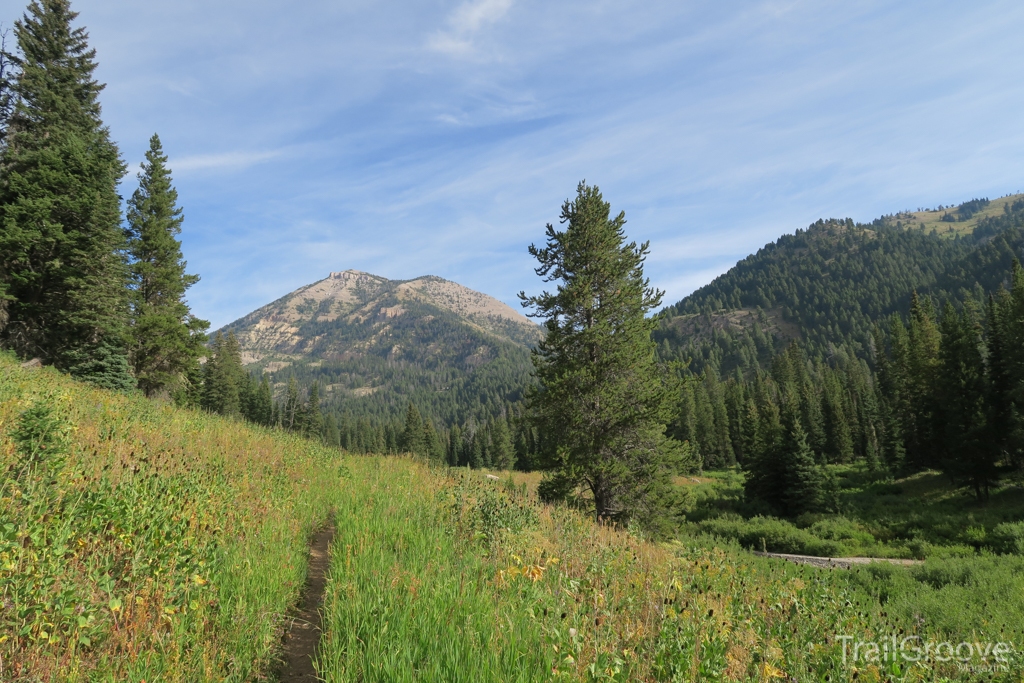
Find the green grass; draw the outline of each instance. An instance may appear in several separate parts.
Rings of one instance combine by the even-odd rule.
[[[549,676],[556,653],[535,647],[543,638],[538,622],[513,618],[531,609],[536,598],[531,582],[522,584],[525,590],[492,595],[492,569],[472,539],[462,539],[449,531],[455,509],[451,490],[437,488],[441,480],[403,461],[372,459],[354,466],[360,486],[348,488],[338,514],[338,532],[333,545],[330,589],[325,603],[326,631],[320,667],[326,681],[537,681]],[[515,506],[513,500],[495,498],[495,511],[501,513],[500,505]]]
[[[687,532],[706,533],[736,540],[746,548],[777,551],[833,557],[858,556],[888,558],[969,557],[979,553],[1016,554],[1024,550],[1024,489],[1017,480],[1008,480],[994,490],[986,503],[978,503],[970,490],[954,487],[939,472],[924,472],[900,479],[877,480],[862,465],[831,467],[839,483],[839,514],[807,514],[790,521],[773,518],[766,510],[743,500],[743,473],[732,470],[705,473],[700,484],[684,483],[689,495]]]
[[[942,236],[947,236],[951,237],[957,234],[970,234],[983,218],[1002,214],[1004,204],[1013,202],[1024,197],[1024,195],[1012,195],[992,200],[989,205],[966,221],[960,222],[946,222],[941,220],[942,215],[947,212],[955,214],[956,207],[951,207],[943,211],[927,211],[913,212],[899,216],[905,226],[930,232],[934,229]],[[891,222],[895,225],[895,218]],[[907,220],[908,216],[913,218]]]
[[[888,663],[843,663],[841,635],[879,641],[899,633],[935,640],[1024,642],[1024,563],[1019,556],[936,557],[913,569],[870,566],[847,572],[822,570],[752,556],[733,541],[695,533],[663,545],[599,524],[571,509],[540,506],[516,484],[486,480],[481,473],[438,469],[403,458],[349,458],[297,438],[143,400],[90,389],[47,370],[27,371],[0,357],[0,465],[5,473],[0,498],[0,680],[85,681],[266,681],[280,646],[283,616],[295,601],[304,576],[309,535],[334,509],[337,533],[332,545],[320,670],[327,681],[775,681],[977,681],[951,661],[896,667]],[[711,510],[736,489],[735,474],[721,474],[694,487],[694,502]],[[1020,681],[1020,662],[1010,662],[995,680]],[[31,424],[48,426],[35,441],[25,436]]]
[[[72,681],[250,681],[268,669],[279,645],[283,619],[305,577],[309,533],[325,519],[339,489],[341,454],[297,439],[190,411],[93,389],[49,370],[23,371],[10,356],[0,356],[0,592],[4,604],[0,616],[0,679]],[[35,408],[48,410],[57,427],[49,446],[33,461],[13,436]]]

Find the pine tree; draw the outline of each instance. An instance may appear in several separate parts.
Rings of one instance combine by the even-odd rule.
[[[219,331],[209,349],[209,355],[204,367],[202,407],[209,411],[228,416],[238,416],[242,410],[241,394],[242,386],[250,380],[242,368],[240,348],[237,339],[232,332],[225,338]]]
[[[333,413],[328,413],[325,419],[325,435],[324,439],[327,445],[334,447],[340,447],[340,436],[337,424]]]
[[[753,399],[748,406],[750,423],[757,425],[752,431],[752,438],[746,446],[748,453],[744,466],[745,473],[744,492],[748,501],[759,501],[776,512],[783,507],[782,496],[786,485],[786,481],[781,454],[783,430],[777,405],[768,397],[767,392],[760,392],[760,403],[755,405]]]
[[[493,426],[490,431],[492,446],[492,468],[499,470],[511,470],[515,465],[515,452],[511,434],[508,429],[506,419],[499,417],[493,421]]]
[[[320,407],[319,388],[319,381],[314,381],[310,387],[303,427],[303,431],[306,436],[316,439],[322,439],[324,434],[324,427],[323,418]]]
[[[673,390],[657,360],[651,332],[658,323],[645,315],[660,304],[661,293],[650,287],[642,272],[649,245],[624,242],[624,213],[610,219],[610,209],[597,188],[580,183],[575,201],[565,201],[561,214],[564,232],[547,225],[545,247],[530,246],[529,252],[541,263],[535,272],[547,282],[558,281],[557,291],[529,297],[521,293],[522,304],[534,308],[533,316],[545,318],[546,335],[533,356],[540,387],[530,395],[530,407],[547,443],[544,465],[551,475],[544,494],[552,498],[574,490],[585,489],[597,518],[625,520],[635,518],[653,529],[672,506],[672,475],[683,466],[680,444],[665,437],[665,425],[671,413]]]
[[[853,442],[842,394],[842,386],[836,374],[831,371],[826,371],[822,401],[822,408],[824,439],[824,455],[826,461],[834,463],[849,463],[853,458]]]
[[[186,274],[186,266],[177,237],[181,230],[182,212],[176,205],[177,197],[158,135],[153,134],[139,177],[139,187],[128,201],[128,249],[131,259],[132,290],[131,295],[130,360],[139,387],[149,396],[177,385],[203,354],[209,322],[193,317],[184,299],[185,292],[199,280],[199,276]]]
[[[451,429],[449,437],[449,443],[447,453],[447,461],[450,466],[457,466],[461,464],[462,442],[462,429],[456,424]]]
[[[980,329],[969,304],[959,315],[951,305],[947,303],[942,315],[938,375],[938,412],[942,428],[939,453],[942,468],[954,482],[972,486],[979,501],[987,500],[990,487],[998,480],[997,449],[988,424],[987,391],[984,363],[982,358]]]
[[[264,374],[261,378],[257,394],[256,407],[256,411],[253,420],[259,424],[270,426],[274,424],[273,413],[273,398],[272,393],[267,376]]]
[[[11,86],[12,104],[0,160],[0,298],[7,303],[0,321],[2,341],[24,356],[37,356],[61,369],[105,387],[126,390],[134,387],[126,355],[127,289],[117,185],[125,170],[119,152],[102,122],[98,96],[103,87],[93,79],[96,51],[89,49],[85,29],[71,27],[77,14],[71,11],[69,0],[33,0],[23,18],[15,23],[15,34],[21,54]]]
[[[816,461],[815,455],[808,443],[806,433],[795,410],[790,409],[785,420],[784,435],[780,450],[780,466],[782,473],[781,501],[785,515],[794,517],[806,512],[818,511],[823,507],[825,490],[825,476]]]
[[[468,463],[472,469],[480,469],[485,467],[483,442],[482,438],[483,434],[482,430],[478,430],[471,436],[471,442],[468,449]]]
[[[295,430],[301,419],[300,408],[300,404],[297,381],[293,375],[289,380],[287,387],[286,399],[282,411],[282,426],[289,431]]]
[[[400,448],[406,452],[418,455],[425,455],[424,430],[423,421],[420,414],[414,404],[410,403],[407,411],[404,429],[400,441]]]
[[[423,449],[421,455],[437,462],[444,461],[444,450],[441,443],[441,439],[431,420],[429,418],[423,421]]]

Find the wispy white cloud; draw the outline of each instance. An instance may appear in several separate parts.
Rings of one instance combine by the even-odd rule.
[[[272,160],[281,156],[281,152],[276,149],[271,151],[235,151],[220,153],[195,155],[176,158],[171,158],[168,165],[176,172],[186,172],[216,170],[242,170]]]
[[[468,0],[455,9],[447,19],[447,28],[436,32],[428,38],[427,47],[434,51],[454,56],[464,56],[475,52],[478,33],[484,28],[496,23],[504,17],[512,6],[514,0]]]
[[[1024,135],[1019,126],[1024,90],[1006,86],[1024,79],[1024,47],[1015,28],[1024,22],[1024,4],[1008,0],[969,4],[874,0],[856,3],[776,0],[693,0],[440,0],[431,3],[316,0],[290,4],[277,0],[91,0],[79,9],[98,53],[105,119],[127,158],[140,159],[150,134],[161,133],[186,217],[182,235],[190,269],[204,278],[189,294],[198,314],[220,325],[330,270],[353,267],[397,278],[433,273],[479,288],[515,306],[515,292],[540,287],[525,246],[538,240],[581,178],[600,185],[614,209],[627,211],[629,238],[652,243],[646,273],[675,300],[781,234],[830,216],[869,220],[881,213],[1018,190],[1024,182]],[[0,21],[15,19],[27,0],[0,0]]]

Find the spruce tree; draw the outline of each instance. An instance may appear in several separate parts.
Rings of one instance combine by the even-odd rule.
[[[933,456],[939,446],[936,442],[936,412],[935,397],[936,373],[939,362],[940,333],[934,320],[935,316],[930,299],[918,297],[916,290],[912,295],[910,321],[908,332],[908,398],[912,407],[909,425],[905,424],[909,429],[906,441],[908,465],[915,470],[937,465]]]
[[[423,421],[421,416],[414,404],[410,403],[407,410],[404,430],[403,430],[400,441],[400,448],[406,452],[422,456],[425,452],[425,437]]]
[[[298,383],[294,376],[291,376],[288,383],[286,397],[284,405],[282,409],[282,426],[289,431],[296,429],[298,423],[301,419],[298,389]]]
[[[128,202],[128,249],[131,260],[132,290],[131,294],[130,361],[140,389],[150,396],[180,384],[203,353],[209,323],[192,315],[184,298],[187,290],[199,280],[199,276],[187,274],[178,237],[183,219],[159,137],[154,133],[139,177],[139,186]]]
[[[508,428],[506,420],[499,416],[493,420],[493,425],[491,429],[492,453],[492,467],[499,470],[511,470],[515,465],[515,452],[511,434]]]
[[[444,461],[444,451],[440,437],[433,425],[432,421],[429,418],[423,421],[423,450],[421,454],[426,457],[437,462]]]
[[[0,157],[0,296],[7,310],[0,317],[0,339],[23,356],[38,356],[61,369],[105,387],[127,390],[134,386],[126,355],[127,278],[117,185],[125,170],[119,152],[102,121],[98,96],[103,86],[94,80],[95,52],[88,47],[86,30],[71,26],[76,17],[68,0],[34,0],[14,27],[20,55],[11,85],[11,107]]]
[[[747,455],[744,465],[746,476],[744,483],[744,492],[748,501],[761,503],[768,506],[772,511],[780,511],[783,506],[782,499],[786,484],[786,479],[781,454],[783,431],[777,405],[763,392],[760,397],[760,404],[756,406],[752,400],[748,406],[748,418],[754,428],[746,445]]]
[[[449,436],[449,444],[447,452],[447,461],[450,466],[457,466],[461,464],[462,440],[462,431],[458,424],[452,426]]]
[[[998,480],[997,459],[997,448],[989,428],[985,369],[981,351],[980,328],[969,305],[959,314],[948,303],[943,312],[941,327],[940,363],[938,369],[938,411],[942,437],[939,441],[939,460],[944,471],[955,483],[970,485],[979,501],[987,500],[990,487]]]
[[[320,406],[319,387],[319,382],[315,380],[310,387],[303,428],[306,436],[316,439],[322,439],[324,432],[324,424]]]
[[[228,416],[238,416],[241,410],[240,389],[242,383],[248,379],[241,366],[240,347],[232,331],[226,338],[218,331],[209,349],[207,360],[204,369],[202,407],[209,411]]]
[[[565,202],[560,215],[565,231],[546,226],[547,245],[528,249],[540,264],[534,271],[547,282],[558,282],[556,291],[532,296],[519,293],[524,306],[533,307],[531,315],[545,319],[546,336],[532,355],[540,387],[529,395],[530,406],[546,442],[543,466],[550,472],[545,491],[549,498],[584,490],[597,518],[624,520],[634,518],[652,528],[660,526],[666,512],[673,507],[671,475],[693,464],[680,462],[684,452],[679,443],[664,436],[674,401],[672,384],[658,364],[651,332],[658,323],[646,315],[660,304],[662,293],[650,287],[642,272],[649,245],[626,242],[623,213],[613,218],[598,188],[579,183],[575,200]]]
[[[327,445],[334,447],[340,447],[340,436],[336,420],[333,413],[328,413],[325,419],[325,436],[324,438]]]
[[[781,446],[779,467],[782,471],[781,501],[784,514],[794,517],[806,512],[818,511],[823,507],[825,490],[825,476],[816,461],[815,455],[807,441],[807,435],[801,424],[799,416],[795,410],[789,409],[785,420],[784,435]]]

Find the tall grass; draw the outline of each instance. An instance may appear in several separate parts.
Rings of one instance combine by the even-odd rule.
[[[0,678],[64,681],[245,681],[265,673],[279,645],[283,618],[305,578],[308,536],[326,517],[340,485],[341,454],[300,440],[211,416],[90,388],[49,370],[23,371],[10,356],[0,356],[0,596]],[[42,415],[54,423],[40,450],[18,435]]]
[[[305,576],[308,539],[333,508],[337,528],[324,607],[326,629],[318,667],[327,681],[905,681],[980,680],[978,670],[961,670],[956,661],[843,663],[841,635],[880,642],[894,636],[970,642],[1002,641],[1024,646],[1024,566],[1017,557],[938,558],[912,569],[868,567],[847,572],[823,570],[754,557],[733,542],[697,535],[658,545],[625,531],[600,525],[570,509],[540,506],[514,486],[488,481],[477,473],[439,469],[399,458],[347,458],[303,440],[209,416],[88,388],[48,371],[21,371],[11,358],[0,357],[0,680],[87,681],[265,681],[279,646],[283,619]],[[858,531],[831,522],[816,531],[845,541]],[[1020,661],[1014,660],[993,679],[1020,681]]]
[[[320,668],[326,681],[481,681],[539,681],[549,676],[555,653],[536,646],[543,638],[539,623],[514,616],[533,607],[532,591],[493,593],[492,565],[448,529],[454,509],[444,503],[443,479],[408,461],[375,459],[353,464],[360,486],[348,488],[337,511],[338,531],[333,544],[330,587],[325,604],[326,625]]]
[[[1022,588],[1015,571],[1004,567],[992,574],[982,567],[965,579],[965,567],[930,563],[918,575],[899,567],[865,568],[851,572],[823,570],[760,558],[707,536],[657,546],[620,530],[598,525],[569,509],[535,507],[511,488],[470,473],[434,470],[410,461],[366,459],[352,462],[353,480],[361,484],[346,491],[333,550],[326,613],[327,632],[321,670],[327,681],[541,680],[694,681],[871,681],[978,680],[978,672],[961,670],[956,662],[933,661],[919,667],[903,662],[844,662],[841,636],[881,641],[915,634],[927,640],[1024,642],[1024,627],[1017,618],[1022,600],[1008,593]],[[997,680],[1020,680],[1019,661],[997,672]],[[996,592],[987,592],[984,579],[1000,578]],[[988,614],[971,603],[988,598]],[[995,604],[996,596],[1013,602],[1009,607]]]

